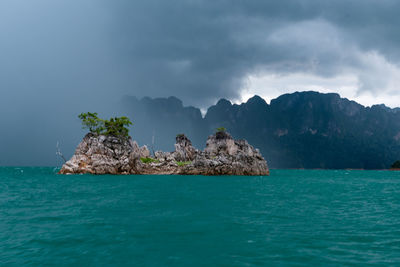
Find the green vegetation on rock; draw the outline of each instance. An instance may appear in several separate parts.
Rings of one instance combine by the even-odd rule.
[[[124,116],[120,117],[110,118],[110,120],[105,120],[98,117],[98,113],[86,112],[88,113],[82,113],[78,116],[81,120],[84,129],[88,129],[91,133],[99,135],[115,136],[120,137],[120,136],[127,137],[129,134],[129,130],[127,127],[133,123],[128,118]]]
[[[178,166],[182,167],[183,166],[188,165],[192,163],[192,161],[178,161],[176,162]]]
[[[141,161],[146,164],[153,163],[159,163],[160,161],[156,159],[148,157],[146,158],[141,157],[143,158],[140,158]]]
[[[104,124],[103,120],[98,117],[98,113],[94,112],[96,113],[86,112],[88,113],[82,113],[78,116],[81,121],[82,121],[83,129],[87,129],[92,133],[100,134],[100,133],[104,131]]]
[[[132,123],[128,118],[123,116],[124,117],[118,117],[112,118],[109,120],[105,120],[104,123],[106,131],[105,130],[105,135],[120,136],[128,136],[129,132],[129,130],[126,126],[132,125]]]

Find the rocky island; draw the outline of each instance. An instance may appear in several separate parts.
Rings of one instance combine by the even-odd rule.
[[[72,158],[64,164],[59,172],[61,174],[79,174],[83,173],[98,174],[166,174],[189,175],[270,175],[267,163],[258,150],[253,147],[245,140],[235,140],[225,129],[221,128],[214,134],[208,137],[204,151],[196,149],[184,134],[176,135],[175,151],[171,152],[156,151],[151,157],[149,149],[145,146],[141,147],[127,135],[127,131],[123,130],[123,134],[115,134],[119,131],[109,134],[101,127],[93,127],[78,146]],[[87,113],[93,115],[97,119],[97,113]],[[119,126],[123,128],[124,123],[120,121]],[[114,123],[119,118],[114,118]]]
[[[394,162],[391,167],[390,170],[400,171],[400,160],[398,160]]]

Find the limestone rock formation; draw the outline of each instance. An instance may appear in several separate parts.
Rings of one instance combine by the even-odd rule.
[[[191,161],[195,158],[197,151],[192,145],[191,141],[183,134],[179,134],[176,138],[174,157],[177,161]]]
[[[65,163],[59,173],[64,174],[90,173],[93,174],[127,174],[131,173],[132,168],[130,159],[134,151],[137,155],[137,157],[144,157],[150,154],[146,146],[140,148],[130,137],[118,137],[101,135],[97,136],[89,132],[83,139],[76,149],[74,154],[70,160]]]
[[[246,140],[234,140],[230,134],[224,131],[222,131],[208,137],[204,153],[198,153],[193,165],[194,170],[201,170],[200,174],[209,175],[269,175],[269,170],[266,162],[258,150],[253,148]]]
[[[59,173],[64,174],[86,173],[97,174],[169,174],[192,175],[269,175],[269,170],[266,162],[258,150],[249,145],[246,140],[234,140],[230,134],[224,131],[215,134],[208,137],[205,150],[201,151],[194,148],[190,140],[183,134],[176,137],[175,152],[168,152],[156,151],[154,157],[150,159],[150,153],[146,146],[139,147],[137,143],[130,138],[120,138],[109,136],[87,134],[77,148],[72,158],[67,162],[63,166]]]

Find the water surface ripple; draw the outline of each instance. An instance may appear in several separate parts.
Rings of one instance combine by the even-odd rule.
[[[215,177],[193,176],[128,176],[56,175],[53,168],[4,168],[0,169],[0,266],[242,266],[310,266],[314,265],[325,266],[347,265],[354,266],[400,266],[400,172],[374,171],[273,170],[270,177]]]

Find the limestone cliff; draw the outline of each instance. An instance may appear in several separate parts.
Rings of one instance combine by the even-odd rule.
[[[150,159],[150,153],[146,146],[141,147],[129,137],[98,136],[91,134],[87,134],[77,148],[72,158],[64,164],[59,173],[64,174],[90,173],[93,174],[169,174],[192,175],[269,175],[269,170],[266,162],[258,150],[249,145],[246,140],[234,140],[230,134],[225,132],[219,132],[208,137],[205,150],[201,151],[193,147],[191,142],[185,135],[181,134],[176,137],[175,151],[171,152],[156,151],[154,157]]]

